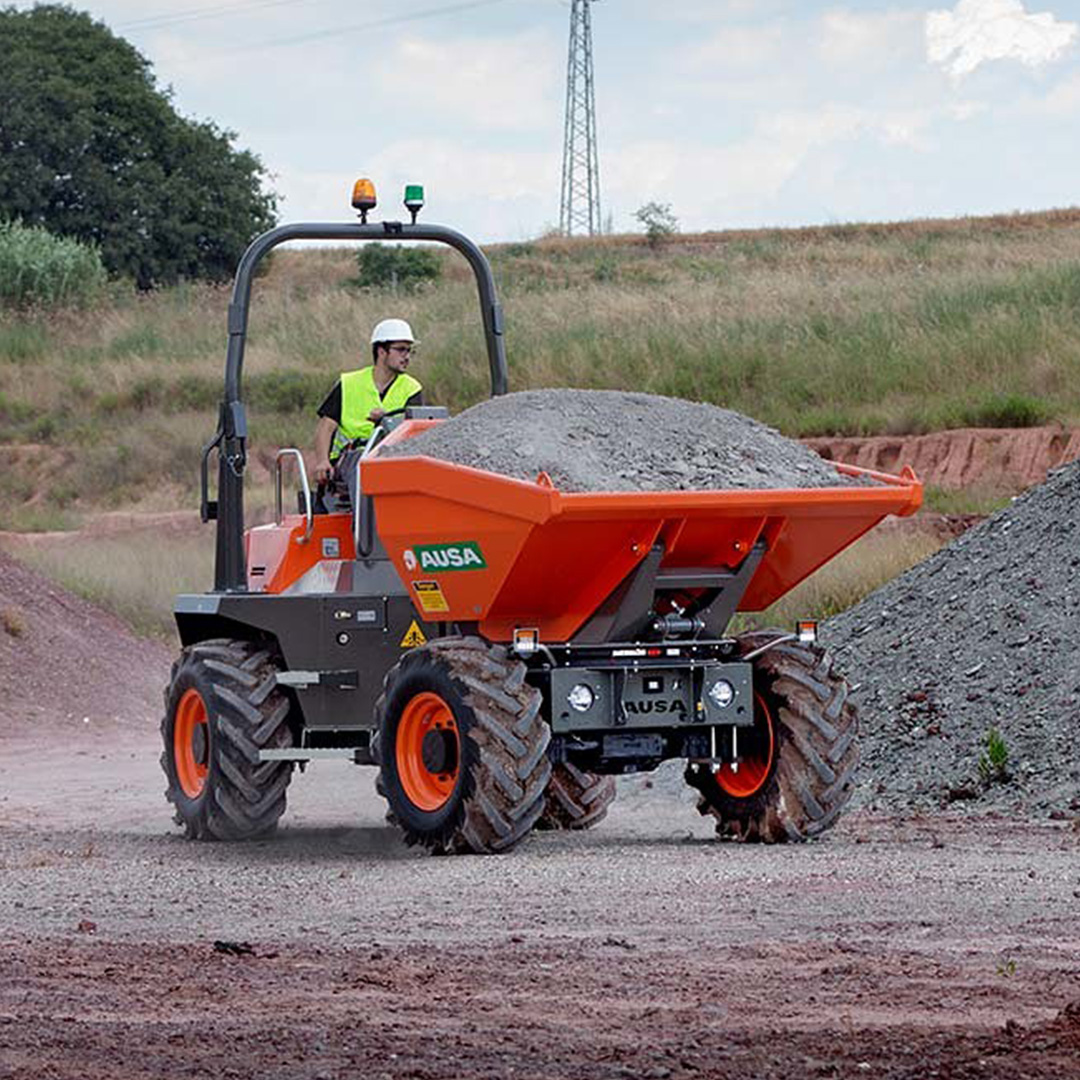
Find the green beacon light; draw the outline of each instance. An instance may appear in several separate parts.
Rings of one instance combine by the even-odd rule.
[[[411,214],[412,224],[416,223],[417,217],[420,210],[424,204],[424,190],[422,185],[416,184],[410,184],[405,186],[404,204]]]

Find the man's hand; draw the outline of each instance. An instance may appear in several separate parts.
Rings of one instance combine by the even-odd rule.
[[[383,419],[387,412],[381,408],[377,407],[372,409],[367,418],[371,423],[378,424]]]
[[[327,458],[323,458],[316,462],[313,471],[314,478],[317,483],[324,483],[329,480],[333,470],[333,467]]]

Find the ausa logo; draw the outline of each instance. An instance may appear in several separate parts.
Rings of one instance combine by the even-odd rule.
[[[678,699],[670,700],[659,699],[644,701],[627,701],[623,703],[628,714],[643,715],[653,713],[661,714],[666,713],[672,714],[677,713],[686,714],[686,707],[682,700]]]
[[[478,543],[474,541],[447,544],[417,545],[405,551],[403,557],[407,568],[430,573],[487,569],[487,564]]]

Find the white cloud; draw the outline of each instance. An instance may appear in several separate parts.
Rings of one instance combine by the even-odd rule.
[[[685,69],[693,71],[701,70],[721,73],[728,80],[732,71],[742,74],[747,72],[759,73],[763,70],[775,71],[792,61],[796,43],[790,27],[784,20],[768,24],[740,25],[727,26],[717,35],[685,50]]]
[[[542,150],[498,151],[450,137],[443,139],[404,139],[385,146],[370,159],[370,175],[381,178],[384,206],[398,200],[406,182],[423,182],[427,201],[422,219],[458,227],[480,240],[535,235],[544,221],[557,220],[561,146],[553,145]]]
[[[602,166],[608,205],[618,206],[623,218],[616,221],[616,228],[627,228],[629,211],[651,198],[670,203],[687,230],[751,222],[764,205],[775,205],[789,184],[794,183],[812,160],[821,163],[823,155],[837,163],[850,160],[838,147],[868,144],[875,155],[881,148],[901,145],[916,150],[927,149],[926,130],[938,117],[933,111],[912,109],[878,110],[846,105],[831,105],[816,109],[783,110],[763,119],[748,135],[727,145],[712,147],[662,140],[634,142],[606,154]]]
[[[966,100],[953,103],[948,107],[947,115],[957,122],[963,122],[979,115],[987,112],[990,107],[986,103]]]
[[[769,16],[790,14],[792,7],[790,0],[680,0],[679,4],[671,5],[663,11],[663,19],[678,23],[694,23],[729,22],[733,19],[752,18],[758,20]],[[638,18],[656,18],[655,0],[625,0],[620,6],[632,16]]]
[[[389,142],[365,158],[362,173],[375,180],[379,203],[373,220],[393,220],[407,217],[401,201],[405,183],[423,183],[427,202],[419,220],[456,227],[480,242],[536,236],[544,223],[558,220],[559,150],[502,152],[464,145],[453,139],[405,139]],[[292,167],[277,185],[285,200],[282,210],[283,221],[345,221],[356,220],[348,202],[354,175],[343,167],[317,170]]]
[[[453,118],[456,123],[489,129],[518,131],[550,127],[561,87],[560,51],[544,32],[532,31],[510,37],[436,39],[413,37],[400,39],[378,59],[376,69],[381,90],[406,116],[411,105],[429,115],[436,113]]]
[[[917,14],[907,11],[889,11],[878,13],[860,13],[845,9],[834,9],[823,12],[819,33],[819,46],[822,57],[827,63],[844,66],[859,65],[872,65],[879,69],[897,54],[899,48],[916,39],[920,19]]]
[[[927,56],[930,61],[940,65],[956,80],[971,73],[983,63],[996,60],[1013,59],[1035,68],[1058,59],[1076,38],[1080,28],[1077,24],[1057,20],[1052,13],[1027,13],[1021,0],[959,0],[954,9],[933,11],[927,14],[925,24]]]
[[[1045,112],[1053,116],[1064,118],[1074,118],[1080,110],[1080,73],[1073,73],[1054,87],[1044,100],[1042,107]]]
[[[921,41],[921,15],[907,11],[858,12],[843,8],[830,8],[820,13],[800,12],[768,20],[728,23],[688,50],[679,50],[685,57],[685,69],[715,71],[728,83],[733,73],[740,78],[749,72],[759,79],[778,79],[796,72],[818,71],[820,61],[831,66],[829,75],[842,77],[855,69],[871,67],[876,71],[908,53],[917,54]]]

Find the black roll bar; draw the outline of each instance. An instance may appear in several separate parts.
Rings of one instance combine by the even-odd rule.
[[[215,592],[246,592],[247,583],[244,550],[243,476],[246,463],[247,422],[241,395],[241,383],[252,282],[255,269],[264,256],[275,247],[290,240],[397,241],[433,241],[446,244],[461,253],[470,264],[477,283],[491,377],[492,397],[507,393],[508,385],[502,314],[490,265],[480,248],[461,233],[443,226],[388,221],[376,223],[307,223],[283,225],[260,235],[249,245],[238,265],[228,312],[228,342],[225,371],[225,386],[216,435],[203,448],[201,475],[201,511],[203,521],[217,520]],[[208,457],[215,448],[218,452],[219,466],[218,500],[209,500]]]

